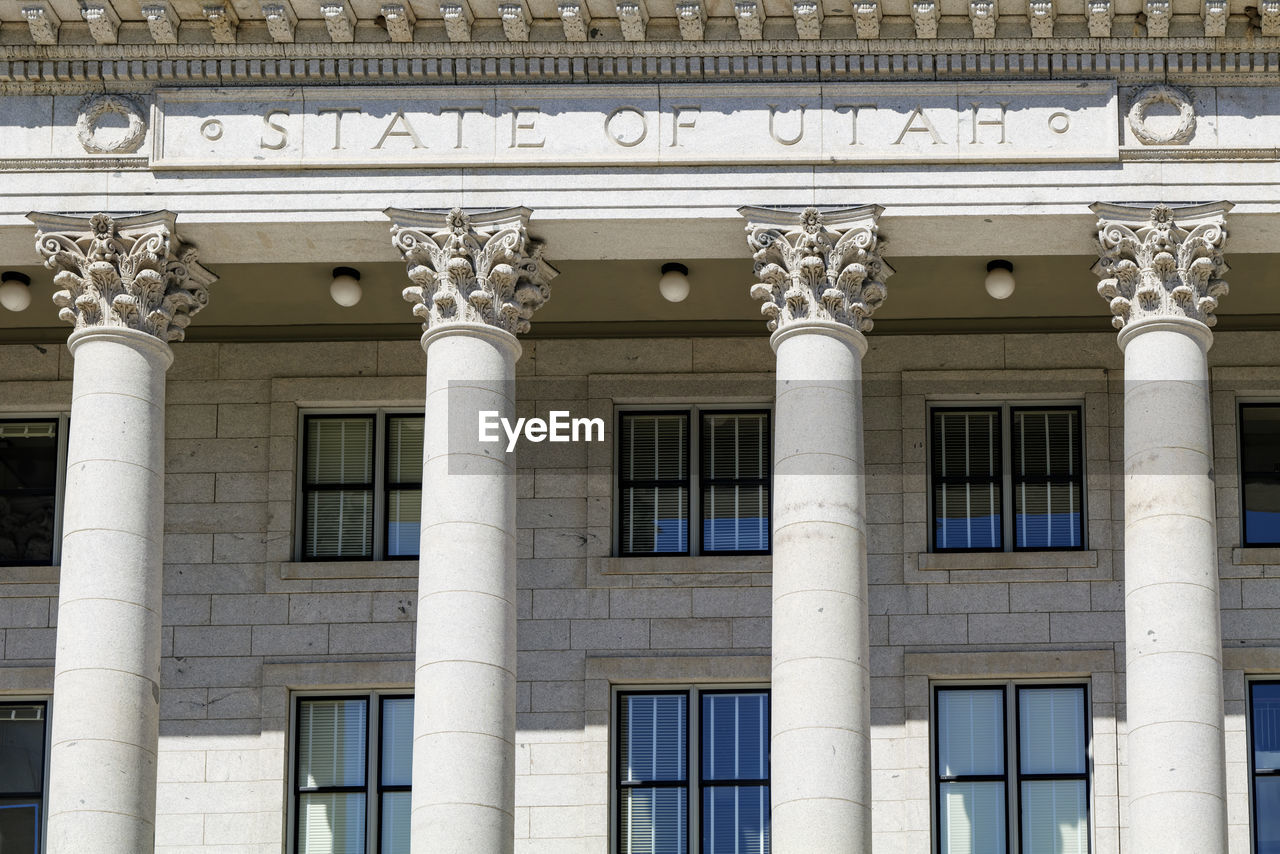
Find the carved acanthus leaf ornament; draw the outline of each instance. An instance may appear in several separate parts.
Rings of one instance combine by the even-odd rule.
[[[108,326],[123,327],[148,333],[165,342],[181,341],[193,315],[208,304],[208,288],[218,277],[198,263],[195,248],[182,243],[174,232],[175,215],[167,211],[117,219],[102,212],[89,218],[36,214],[29,217],[37,224],[36,245],[48,268],[55,271],[54,282],[59,289],[53,296],[60,318],[78,329]]]
[[[442,213],[388,209],[394,246],[402,253],[412,285],[403,291],[404,299],[413,304],[414,314],[423,319],[426,331],[444,324],[486,324],[514,334],[529,332],[531,315],[550,297],[549,281],[558,273],[540,257],[544,245],[529,238],[527,231],[528,209],[520,208],[471,214],[458,208]]]
[[[1224,216],[1231,206],[1229,202],[1174,209],[1162,204],[1147,209],[1098,204],[1092,209],[1099,214],[1097,239],[1099,259],[1092,270],[1100,279],[1097,292],[1109,302],[1116,330],[1150,319],[1189,318],[1214,327],[1219,299],[1228,293],[1228,284],[1221,278],[1229,269],[1222,256],[1226,238]],[[1139,219],[1144,210],[1148,211],[1145,220]]]
[[[845,324],[863,333],[873,328],[871,316],[888,295],[883,281],[895,271],[881,258],[882,243],[877,229],[878,206],[866,207],[825,212],[810,208],[797,215],[757,208],[743,208],[740,212],[748,218],[748,241],[753,253],[756,282],[751,289],[751,297],[765,301],[760,311],[767,317],[770,332],[795,322],[819,320]]]

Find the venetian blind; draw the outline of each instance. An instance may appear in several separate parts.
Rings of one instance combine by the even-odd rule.
[[[944,776],[1004,774],[1003,690],[980,689],[976,690],[946,689],[938,692],[937,704],[939,773]]]
[[[770,466],[768,415],[764,413],[704,413],[701,430],[702,454],[702,511],[703,551],[766,551],[769,547],[769,494],[767,482]]]
[[[312,417],[307,420],[305,460],[306,557],[367,557],[372,555],[374,426],[373,417]]]
[[[411,786],[413,741],[413,698],[393,698],[382,701],[380,777],[383,786]],[[381,796],[380,808],[381,826],[381,854],[408,854],[409,848],[411,792],[407,791],[384,791]]]
[[[688,790],[684,785],[646,786],[635,784],[684,782],[687,778],[687,696],[682,694],[657,694],[653,695],[625,695],[620,699],[619,724],[622,787],[620,802],[620,850],[625,854],[686,854],[688,833]]]
[[[944,549],[993,549],[1001,546],[1001,510],[999,413],[991,411],[937,411],[933,412],[932,469],[934,477],[935,546]]]
[[[1080,543],[1080,521],[1081,489],[1079,467],[1079,411],[1073,410],[1015,410],[1012,414],[1011,454],[1014,477],[1017,484],[1015,498],[1015,526],[1018,546],[1024,548],[1078,547]]]
[[[1005,784],[1001,781],[985,782],[950,782],[941,784],[940,849],[943,854],[1003,854],[1006,850],[1005,803]]]
[[[624,413],[620,420],[619,453],[620,458],[621,548],[624,553],[685,552],[688,548],[688,414]]]
[[[366,782],[367,734],[367,702],[363,700],[315,699],[300,703],[298,726],[298,785],[300,789],[318,789],[322,791],[303,791],[299,796],[299,854],[342,854],[363,850],[366,815],[366,793],[362,791],[323,791],[339,787],[364,787]]]
[[[386,552],[388,556],[410,556],[419,554],[420,542],[423,463],[423,440],[424,420],[422,416],[390,416],[388,421],[387,472],[387,541]]]
[[[702,694],[702,772],[704,781],[767,781],[769,774],[769,732],[768,695],[760,692],[730,694],[706,693]],[[769,786],[758,784],[704,785],[702,808],[702,854],[768,854],[770,846]]]

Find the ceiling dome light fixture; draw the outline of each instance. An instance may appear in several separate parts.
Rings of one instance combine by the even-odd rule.
[[[659,290],[663,298],[670,302],[675,303],[681,302],[686,299],[690,291],[690,285],[687,266],[680,263],[671,262],[663,265],[661,269],[662,274],[659,283]]]
[[[30,284],[30,277],[15,271],[5,271],[0,277],[0,304],[9,311],[18,312],[25,310],[31,303]]]
[[[362,297],[362,288],[360,284],[361,274],[355,268],[340,266],[332,269],[333,278],[330,287],[330,294],[335,303],[344,307],[351,307],[359,303]]]
[[[1013,266],[1011,262],[1001,259],[988,261],[984,285],[987,292],[992,298],[999,300],[1006,299],[1013,294],[1016,285],[1013,273]]]

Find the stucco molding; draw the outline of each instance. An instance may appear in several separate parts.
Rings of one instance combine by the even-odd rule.
[[[181,341],[192,317],[208,303],[208,288],[218,277],[198,263],[195,247],[182,243],[175,231],[176,215],[165,210],[118,219],[102,212],[91,217],[33,213],[27,217],[37,225],[36,247],[48,268],[55,271],[54,282],[58,289],[53,298],[61,318],[79,330],[96,327],[123,327],[147,333],[164,342]]]
[[[883,209],[873,205],[824,212],[810,207],[799,213],[750,207],[738,210],[748,221],[746,229],[755,264],[754,271],[758,282],[750,288],[752,298],[764,301],[761,310],[770,331],[784,329],[790,324],[817,320],[843,324],[863,333],[873,328],[872,315],[888,295],[883,281],[894,272],[881,256],[881,242],[877,222]]]
[[[1162,203],[1152,207],[1102,204],[1090,206],[1097,215],[1097,246],[1100,259],[1091,270],[1099,277],[1098,293],[1109,302],[1115,328],[1121,330],[1154,320],[1190,320],[1214,327],[1219,298],[1228,294],[1228,284],[1221,278],[1229,269],[1222,256],[1226,241],[1225,216],[1232,206],[1228,201],[1202,205],[1172,208]]]
[[[514,334],[529,332],[531,315],[551,297],[549,283],[557,271],[542,259],[543,244],[528,237],[529,209],[515,208],[469,214],[458,208],[445,212],[388,209],[393,244],[404,258],[412,285],[403,291],[403,298],[412,304],[414,314],[423,320],[426,332],[449,324],[482,324]]]

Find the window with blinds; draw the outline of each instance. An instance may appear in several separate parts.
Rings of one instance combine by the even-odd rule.
[[[1086,703],[1084,686],[1001,686],[937,687],[935,694],[935,746],[937,823],[940,854],[1003,854],[1010,849],[1010,829],[1016,829],[1017,851],[1021,854],[1088,854],[1088,795]],[[1017,716],[1013,734],[1009,734],[1006,711],[1010,690],[1015,691]],[[1009,755],[1015,756],[1016,777],[1010,786]]]
[[[315,560],[332,560],[411,557],[419,553],[422,490],[423,416],[377,412],[365,414],[320,414],[304,416],[301,558]]]
[[[1038,408],[1014,408],[1011,412],[1011,467],[1013,482],[1015,549],[1069,549],[1081,547],[1081,512],[1083,483],[1080,440],[1080,409],[1073,407]]]
[[[622,554],[689,553],[689,412],[630,412],[621,414],[619,436],[620,542]]]
[[[1048,687],[1024,687],[1018,687],[1019,791],[1021,819],[1021,854],[1088,854],[1088,802],[1087,739],[1085,721],[1085,692],[1082,686]]]
[[[769,694],[762,690],[695,690],[687,691],[624,692],[617,696],[617,822],[620,854],[687,854],[694,839],[701,854],[767,854],[770,850],[769,771]],[[700,712],[691,723],[689,712],[691,705]],[[697,770],[696,780],[690,780],[690,769]]]
[[[934,408],[931,413],[930,448],[932,544],[933,551],[1059,550],[1084,548],[1083,519],[1084,484],[1081,409],[1077,406],[1020,407],[1000,406],[977,408]]]
[[[769,734],[769,695],[763,692],[705,691],[701,695],[702,798],[701,803],[701,854],[766,854],[770,851]]]
[[[1240,444],[1241,490],[1243,525],[1243,543],[1247,546],[1280,546],[1280,404],[1258,404],[1240,405]]]
[[[52,564],[57,550],[58,491],[61,480],[59,460],[59,419],[39,419],[35,420],[0,420],[0,565],[23,565]]]
[[[41,835],[44,821],[45,753],[47,726],[47,705],[43,702],[0,702],[0,843],[0,848],[7,854],[12,850],[16,854],[40,854],[42,842]]]
[[[295,854],[408,854],[409,814],[413,698],[360,696],[299,698],[297,706],[295,769]],[[377,710],[377,717],[370,721],[370,707]]]
[[[626,411],[619,414],[618,445],[619,502],[618,550],[621,555],[721,553],[768,553],[770,546],[771,429],[769,411],[689,410],[673,411]]]
[[[933,414],[932,456],[935,549],[940,550],[1000,550],[1003,544],[1000,410],[935,410]]]
[[[1250,682],[1250,716],[1249,720],[1250,760],[1252,774],[1253,854],[1280,854],[1280,682]]]
[[[618,715],[619,777],[619,804],[620,854],[685,854],[688,850],[688,695],[684,693],[620,694]]]
[[[734,413],[714,411],[701,413],[701,467],[702,549],[704,553],[727,552],[768,552],[770,536],[769,489],[771,469],[769,412]]]

